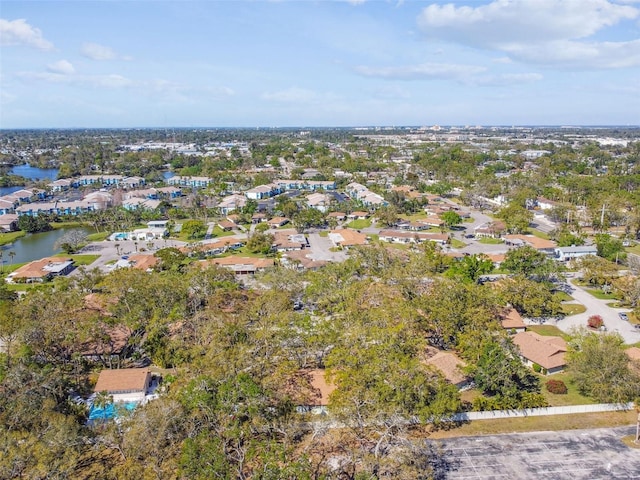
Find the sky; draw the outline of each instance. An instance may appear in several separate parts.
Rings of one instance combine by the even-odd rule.
[[[640,0],[490,0],[450,1],[382,0],[124,1],[2,0],[0,7],[0,128],[240,127],[498,125],[640,125]]]

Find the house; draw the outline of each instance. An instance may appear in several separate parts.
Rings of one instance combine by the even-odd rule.
[[[518,247],[527,245],[541,252],[549,254],[554,254],[554,250],[557,245],[555,242],[530,235],[517,235],[513,234],[504,236],[505,243],[509,246]]]
[[[144,178],[136,176],[130,176],[132,177],[127,177],[122,180],[121,185],[124,188],[128,189],[133,188],[137,188],[140,186],[145,184],[145,182]]]
[[[257,224],[268,221],[267,220],[267,215],[264,213],[257,213],[253,214],[251,219],[252,223],[253,224]]]
[[[5,232],[9,232],[18,230],[17,222],[18,218],[17,214],[12,214],[6,213],[8,214],[0,214],[0,231]]]
[[[69,190],[72,187],[73,183],[70,179],[59,179],[52,182],[47,185],[53,193],[54,192],[61,192]]]
[[[495,238],[499,238],[506,229],[506,224],[501,221],[497,220],[482,224],[478,226],[474,229],[474,235],[478,238],[486,237]]]
[[[258,200],[266,198],[270,198],[283,192],[282,191],[277,184],[271,184],[261,185],[253,188],[245,192],[245,196],[249,199]]]
[[[247,202],[247,198],[245,196],[237,194],[233,194],[222,199],[220,203],[217,207],[222,215],[227,215],[232,212],[244,208]]]
[[[347,215],[347,219],[352,220],[364,220],[369,218],[370,217],[370,213],[365,211],[356,211]]]
[[[97,382],[94,388],[94,392],[105,392],[112,396],[114,402],[140,402],[144,400],[147,392],[152,387],[152,375],[148,368],[130,368],[128,369],[102,370],[99,375]]]
[[[101,322],[98,327],[99,331],[94,337],[94,340],[83,344],[80,349],[80,354],[84,359],[94,362],[101,362],[105,365],[110,367],[117,364],[126,354],[128,341],[134,331],[123,325],[119,325],[111,326]]]
[[[520,314],[513,308],[508,308],[499,314],[499,319],[503,328],[511,333],[525,332],[526,326]]]
[[[326,216],[329,218],[335,218],[337,222],[338,221],[344,221],[346,218],[346,214],[343,212],[331,212]]]
[[[544,374],[550,374],[559,372],[563,370],[566,364],[565,357],[567,350],[567,346],[565,340],[560,337],[550,336],[542,336],[534,332],[527,331],[518,333],[513,336],[513,343],[519,348],[521,357],[527,365],[532,366],[536,364],[543,368]]]
[[[299,413],[326,414],[330,396],[336,389],[335,385],[327,381],[326,377],[326,373],[324,369],[316,369],[314,370],[305,370],[300,372],[300,375],[304,376],[310,385],[310,390],[303,400],[300,401],[301,404],[297,406],[296,410]]]
[[[315,260],[309,257],[304,250],[291,250],[284,253],[280,260],[282,265],[295,270],[317,270],[327,264],[327,261],[323,260]]]
[[[583,245],[585,246],[558,247],[554,249],[556,259],[564,262],[578,258],[590,255],[597,256],[597,245],[589,246]]]
[[[289,219],[284,217],[274,217],[267,222],[270,228],[278,228],[283,226],[288,223],[289,223]]]
[[[297,233],[295,230],[287,230],[285,231],[279,231],[275,233],[273,244],[277,251],[282,252],[296,250],[302,250],[308,246],[308,239],[302,234]]]
[[[181,186],[195,188],[204,188],[209,186],[214,181],[210,178],[206,177],[184,176],[174,176],[166,180],[167,184],[173,186]]]
[[[137,269],[147,271],[151,271],[156,264],[157,264],[159,260],[156,256],[148,254],[133,254],[129,256],[128,261],[131,267]]]
[[[230,231],[238,227],[236,223],[229,220],[221,220],[217,223],[218,227],[224,231]]]
[[[130,211],[135,210],[155,210],[160,206],[161,202],[160,200],[151,199],[147,198],[134,198],[136,197],[123,200],[122,205],[123,208]]]
[[[332,230],[328,235],[334,246],[339,247],[348,248],[353,246],[364,245],[367,243],[366,235],[350,229],[339,229],[337,230]]]
[[[314,208],[322,212],[326,212],[334,198],[326,194],[320,193],[311,193],[306,199],[307,205],[312,208]]]
[[[49,257],[34,261],[29,263],[17,269],[7,276],[7,281],[11,283],[29,283],[44,282],[50,280],[56,276],[62,276],[66,275],[72,271],[74,267],[72,258],[56,257]]]
[[[325,190],[336,190],[336,185],[334,181],[322,181],[306,180],[304,179],[300,180],[284,179],[275,181],[274,184],[278,186],[282,191],[295,190],[304,190],[308,191]]]
[[[252,275],[259,271],[263,271],[268,268],[274,266],[274,260],[270,259],[245,257],[240,257],[232,255],[232,256],[207,260],[202,262],[203,265],[214,264],[228,269],[232,271],[237,275]]]
[[[429,226],[440,228],[440,227],[444,226],[445,222],[441,219],[438,217],[433,216],[429,216],[425,218],[420,220],[420,222]]]
[[[403,244],[412,243],[421,243],[427,241],[431,241],[441,245],[448,243],[449,238],[447,234],[441,234],[418,232],[414,232],[403,230],[398,230],[389,229],[380,231],[378,240],[393,243],[399,243]]]
[[[464,368],[467,364],[454,353],[449,351],[443,351],[433,347],[429,347],[425,353],[426,357],[425,363],[431,366],[442,374],[446,380],[460,389],[468,388],[471,384],[471,379],[462,372]]]
[[[9,199],[2,197],[4,198],[0,198],[0,215],[13,214],[15,211],[16,204],[13,200]]]

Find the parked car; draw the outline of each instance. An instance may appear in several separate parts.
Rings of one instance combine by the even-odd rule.
[[[621,312],[617,314],[622,320],[627,321],[629,320],[628,317],[627,313]]]

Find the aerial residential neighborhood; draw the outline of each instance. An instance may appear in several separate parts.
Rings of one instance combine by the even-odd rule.
[[[204,381],[223,389],[226,382],[247,382],[274,401],[291,401],[297,414],[318,423],[331,419],[349,424],[366,413],[349,403],[365,392],[378,407],[365,415],[379,415],[390,408],[412,418],[443,421],[476,412],[541,411],[598,404],[628,412],[638,388],[637,346],[640,341],[638,292],[640,222],[636,191],[573,203],[572,182],[535,185],[539,162],[554,162],[552,149],[532,159],[516,148],[519,131],[456,130],[471,153],[457,161],[462,165],[485,157],[473,176],[490,176],[497,188],[480,191],[464,173],[452,174],[456,161],[435,169],[434,158],[452,148],[447,128],[338,132],[330,143],[305,134],[271,132],[239,155],[232,140],[196,162],[222,161],[236,151],[235,166],[211,176],[179,174],[187,144],[113,145],[113,159],[128,148],[142,159],[124,170],[70,176],[49,182],[26,178],[2,199],[2,270],[6,304],[20,320],[19,327],[5,326],[1,338],[7,365],[15,367],[28,358],[41,365],[73,365],[73,386],[64,397],[86,409],[80,420],[91,428],[116,422],[131,422],[202,386],[190,370],[203,368]],[[44,171],[34,160],[49,157],[46,166],[62,170],[65,150],[74,150],[72,132],[67,145],[34,154],[26,147],[19,151],[6,142],[1,153],[6,164],[28,162],[34,175]],[[531,135],[561,146],[571,145],[578,163],[593,137],[580,131],[531,130]],[[620,368],[610,382],[626,377],[623,389],[604,390],[589,383],[596,358],[618,359]],[[439,411],[428,395],[409,402],[391,397],[385,386],[398,381],[404,391],[428,384],[432,395],[446,395],[450,406]],[[340,165],[348,155],[361,159],[355,168],[318,167],[317,149]],[[636,169],[631,142],[615,161]],[[495,154],[505,166],[501,176],[486,172]],[[413,384],[397,375],[400,362],[410,369]],[[195,132],[193,142],[208,144],[211,132]],[[603,182],[609,179],[604,171],[581,181]],[[139,170],[148,154],[155,158],[152,170]],[[46,246],[35,250],[21,243],[38,239]],[[380,161],[375,152],[382,144],[389,161]],[[531,180],[518,188],[510,183],[519,176]],[[252,374],[225,372],[233,364]],[[500,141],[511,146],[512,153],[501,153]],[[490,151],[483,145],[490,140],[498,145]],[[403,353],[393,353],[393,345],[403,345]],[[27,146],[33,134],[23,135]]]
[[[0,479],[137,480],[357,480],[632,479],[640,472],[640,126],[639,0],[213,1],[44,2],[1,0],[0,35]]]

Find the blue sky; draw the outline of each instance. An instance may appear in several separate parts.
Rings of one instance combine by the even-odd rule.
[[[401,0],[300,1],[20,1],[2,0],[0,11],[0,128],[268,126],[451,125],[640,125],[640,0],[486,0],[442,2]]]

